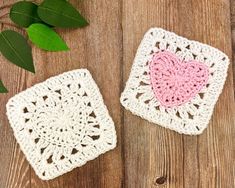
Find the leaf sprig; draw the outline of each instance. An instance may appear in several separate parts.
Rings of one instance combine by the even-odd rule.
[[[60,28],[80,28],[88,25],[89,24],[85,18],[67,1],[63,0],[45,0],[39,5],[29,1],[22,1],[15,3],[11,6],[10,13],[10,18],[16,25],[18,27],[25,29],[27,33],[29,40],[38,47],[44,50],[49,51],[65,51],[69,50],[69,48],[63,39],[58,35],[54,29],[55,27]],[[35,73],[31,47],[28,43],[26,38],[21,34],[15,31],[11,30],[6,30],[1,32],[0,33],[0,51],[4,57],[14,64],[30,72]],[[0,93],[6,93],[7,90],[0,79]],[[7,8],[7,6],[3,7],[2,8]],[[0,24],[5,22],[0,22]]]
[[[7,93],[8,91],[3,84],[1,80],[0,81],[0,93]]]

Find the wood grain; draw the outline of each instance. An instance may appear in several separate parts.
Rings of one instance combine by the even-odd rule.
[[[84,14],[90,20],[90,25],[84,29],[70,30],[57,30],[67,43],[71,50],[67,52],[49,53],[33,47],[33,53],[36,69],[36,75],[27,72],[11,64],[0,55],[0,76],[10,93],[0,95],[0,103],[2,107],[0,111],[0,188],[101,188],[114,188],[118,187],[133,188],[165,187],[172,188],[228,188],[235,187],[235,163],[235,145],[234,141],[235,131],[235,114],[234,91],[232,67],[232,60],[230,67],[228,77],[222,94],[217,104],[208,128],[201,136],[184,136],[152,124],[138,117],[123,109],[119,102],[119,97],[128,77],[137,48],[145,32],[151,27],[161,27],[177,33],[188,38],[209,44],[223,51],[232,58],[231,39],[233,35],[235,40],[235,2],[231,0],[231,7],[229,0],[148,0],[97,0],[81,1],[71,0],[70,2]],[[77,68],[88,68],[99,86],[105,102],[115,123],[118,136],[118,144],[117,148],[73,171],[50,181],[43,181],[38,178],[28,163],[15,140],[5,114],[5,104],[10,97],[23,90],[54,75]],[[1,0],[0,6],[17,1],[11,0]],[[11,27],[4,25],[0,27],[1,31]],[[230,8],[231,10],[231,23],[230,20]]]
[[[231,18],[231,22],[232,38],[232,50],[233,52],[232,59],[234,63],[235,55],[235,2],[234,0],[230,0],[230,4]],[[233,77],[234,89],[235,87],[235,66],[233,62],[232,66],[233,72]],[[234,90],[234,96],[235,94],[235,88]]]
[[[47,53],[37,48],[33,47],[33,54],[37,73],[34,75],[24,71],[9,63],[1,56],[0,59],[1,63],[0,68],[6,71],[1,71],[1,77],[8,88],[10,92],[6,95],[1,95],[0,102],[4,107],[9,97],[20,91],[25,89],[54,75],[70,70],[81,68],[88,68],[92,74],[103,95],[106,104],[115,123],[119,141],[118,146],[115,150],[111,151],[95,160],[87,163],[84,167],[78,168],[67,174],[51,181],[43,181],[38,178],[25,159],[24,155],[19,151],[19,147],[16,143],[6,117],[4,108],[0,109],[2,124],[0,131],[1,146],[0,149],[0,161],[1,167],[0,174],[0,188],[21,187],[44,188],[55,188],[100,187],[121,187],[122,171],[121,146],[121,109],[119,101],[121,77],[120,66],[121,68],[121,47],[122,45],[121,40],[120,3],[105,0],[93,1],[80,1],[72,0],[71,3],[80,10],[87,17],[90,22],[89,26],[83,29],[71,30],[58,30],[70,48],[70,52],[51,53]],[[11,2],[7,0],[5,1],[0,1],[0,6]]]
[[[232,138],[234,137],[234,116],[235,112],[233,92],[232,70],[230,65],[229,75],[223,92],[216,106],[213,117],[207,130],[200,136],[193,137],[180,135],[169,130],[154,125],[126,111],[124,113],[124,130],[125,176],[125,187],[156,187],[165,180],[165,187],[222,187],[229,188],[234,186],[234,162],[234,142]],[[226,53],[231,57],[231,42],[230,19],[229,11],[230,7],[229,1],[211,0],[187,0],[183,1],[177,0],[173,1],[169,0],[151,0],[147,1],[143,0],[123,0],[123,48],[124,64],[123,68],[124,82],[127,80],[137,48],[144,34],[150,27],[157,26],[173,31],[185,37],[203,42],[218,48]],[[159,181],[158,177],[161,177]]]

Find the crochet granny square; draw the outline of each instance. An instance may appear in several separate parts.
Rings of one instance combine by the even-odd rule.
[[[222,90],[226,79],[229,60],[227,56],[219,50],[207,45],[181,37],[171,32],[158,28],[151,28],[145,35],[138,49],[132,68],[130,75],[120,99],[122,105],[133,113],[149,121],[184,134],[195,135],[202,133],[207,126],[213,112],[213,109]]]
[[[116,134],[114,124],[103,101],[102,97],[97,86],[91,76],[88,70],[81,69],[64,73],[60,75],[50,78],[44,82],[38,84],[18,94],[9,100],[7,104],[7,115],[15,136],[21,148],[27,159],[39,177],[44,180],[52,179],[69,171],[76,167],[84,165],[87,161],[92,160],[102,154],[116,147]]]

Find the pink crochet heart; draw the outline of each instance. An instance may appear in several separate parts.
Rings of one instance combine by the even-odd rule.
[[[150,75],[152,87],[156,98],[160,101],[161,105],[165,107],[171,107],[178,106],[189,101],[194,98],[207,83],[208,82],[209,72],[208,67],[204,64],[195,60],[184,61],[180,59],[174,54],[170,52],[166,51],[163,51],[156,53],[150,63]]]

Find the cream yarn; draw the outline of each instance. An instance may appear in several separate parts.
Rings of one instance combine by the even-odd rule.
[[[145,35],[138,49],[132,68],[130,75],[123,93],[122,93],[120,101],[124,107],[133,113],[151,122],[184,134],[194,135],[201,134],[208,124],[213,112],[213,109],[221,92],[226,79],[229,60],[227,56],[219,50],[207,45],[181,37],[172,32],[166,31],[160,28],[151,28]],[[150,71],[149,64],[153,57],[153,55],[163,50],[176,54],[180,59],[184,59],[185,61],[196,60],[205,64],[209,69],[209,76],[207,85],[191,100],[184,104],[170,108],[163,107],[155,96],[150,81]]]
[[[116,134],[114,124],[105,105],[103,104],[103,100],[98,88],[87,69],[81,69],[64,73],[60,75],[53,77],[26,90],[18,94],[9,100],[7,104],[7,115],[16,138],[23,152],[37,174],[41,179],[46,180],[51,179],[70,171],[74,168],[84,165],[87,161],[91,160],[112,149],[116,147]]]

